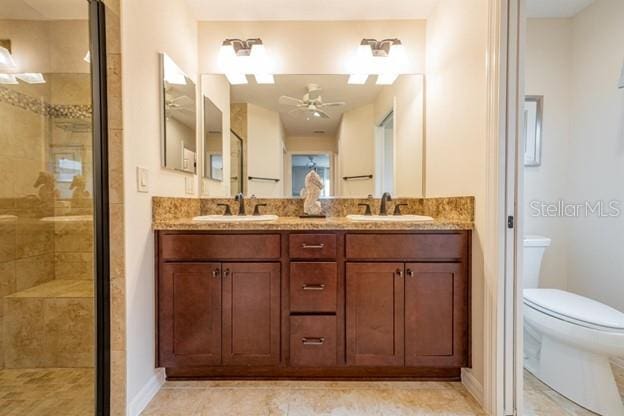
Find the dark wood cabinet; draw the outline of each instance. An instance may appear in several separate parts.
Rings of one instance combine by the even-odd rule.
[[[279,363],[280,319],[280,263],[223,263],[223,332],[222,336],[223,356],[223,365],[274,365]]]
[[[161,266],[158,293],[159,317],[159,362],[165,367],[185,366],[216,365],[221,364],[221,283],[220,279],[221,267],[220,263],[184,264],[169,263]]]
[[[406,265],[405,280],[405,366],[466,366],[467,362],[465,354],[467,334],[467,287],[462,263],[410,263]]]
[[[404,292],[403,288],[404,280],[404,265],[400,263],[346,263],[346,320],[347,364],[363,366],[394,366],[403,365],[404,355]]]
[[[223,231],[156,231],[158,277],[157,288],[157,366],[165,367],[168,379],[200,378],[423,379],[458,380],[462,367],[470,367],[470,231],[270,231],[241,231],[234,233]]]

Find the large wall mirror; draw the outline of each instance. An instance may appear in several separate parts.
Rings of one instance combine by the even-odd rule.
[[[175,63],[167,54],[160,54],[161,70],[162,100],[162,139],[161,143],[162,163],[163,167],[189,173],[196,173],[197,157],[196,134],[197,127],[196,114],[196,85]]]
[[[223,181],[223,123],[222,121],[223,115],[222,111],[207,97],[203,96],[204,150],[204,169],[203,176],[205,178],[217,181]]]
[[[365,85],[348,84],[349,75],[276,75],[274,84],[258,84],[250,77],[248,84],[230,86],[223,75],[203,75],[202,90],[208,99],[204,101],[204,108],[211,108],[211,98],[223,101],[224,91],[229,105],[229,114],[224,114],[230,125],[230,134],[222,135],[223,147],[222,166],[224,174],[230,177],[214,195],[223,196],[242,192],[260,197],[298,197],[303,187],[305,175],[314,168],[324,182],[323,197],[365,197],[370,194],[378,196],[385,192],[404,197],[423,197],[423,75],[400,75],[392,85],[377,85],[373,76]],[[204,168],[213,169],[211,159],[207,155]],[[204,131],[212,130],[205,118]]]

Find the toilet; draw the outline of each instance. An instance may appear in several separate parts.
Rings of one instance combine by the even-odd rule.
[[[588,298],[564,290],[539,288],[541,262],[546,248],[550,246],[551,239],[540,236],[525,236],[524,241],[523,282],[524,328],[524,364],[526,369],[543,382],[562,395],[582,406],[600,415],[607,416],[624,416],[624,406],[615,381],[609,361],[610,357],[624,357],[624,314],[606,305]]]

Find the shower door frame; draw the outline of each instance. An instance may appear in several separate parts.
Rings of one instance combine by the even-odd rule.
[[[95,414],[99,416],[108,416],[110,412],[110,256],[109,211],[108,154],[108,121],[106,39],[105,5],[102,0],[89,0],[89,19],[90,41],[93,139],[93,171],[95,274],[96,346],[95,369]]]

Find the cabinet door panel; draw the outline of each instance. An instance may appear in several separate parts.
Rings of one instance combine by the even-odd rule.
[[[160,365],[168,367],[185,366],[217,365],[221,363],[221,287],[219,263],[196,264],[182,264],[170,263],[161,266],[158,295],[159,311],[159,330],[160,348],[159,353]]]
[[[351,365],[374,366],[395,366],[403,364],[404,356],[404,320],[403,289],[404,279],[403,275],[404,267],[403,263],[346,263],[346,307],[347,363]]]
[[[463,267],[461,263],[419,263],[421,264],[406,264],[405,291],[405,350],[407,366],[458,366],[464,364],[464,357],[466,337],[466,309],[461,305],[466,305],[466,287]]]
[[[231,365],[272,365],[279,363],[280,329],[280,263],[223,263],[223,363]]]

